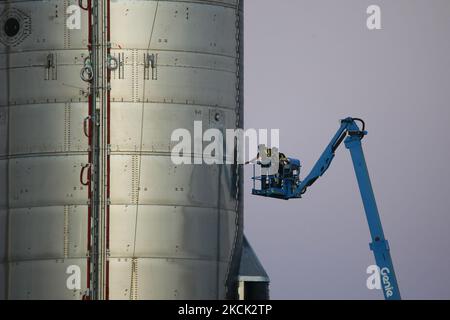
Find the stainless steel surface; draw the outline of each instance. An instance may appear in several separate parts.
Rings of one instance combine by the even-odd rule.
[[[220,299],[234,296],[242,241],[242,202],[240,168],[235,166],[175,165],[170,160],[171,132],[178,128],[192,129],[195,121],[203,121],[203,129],[242,127],[242,21],[239,0],[191,1],[141,1],[111,0],[111,53],[121,64],[111,75],[111,114],[105,120],[110,126],[110,147],[103,140],[101,147],[110,157],[110,198],[104,201],[110,208],[110,220],[105,222],[104,232],[109,231],[110,245],[103,250],[109,263],[100,268],[109,277],[105,284],[110,299]],[[89,142],[83,131],[83,121],[87,117],[89,85],[79,78],[84,58],[88,56],[88,14],[82,10],[81,30],[70,30],[65,26],[67,6],[79,3],[74,0],[0,1],[0,22],[3,15],[18,17],[21,25],[30,27],[10,40],[0,24],[0,237],[0,298],[39,299],[44,298],[81,299],[92,279],[88,273],[88,188],[80,183],[81,166],[88,163]],[[70,265],[78,265],[83,273],[80,290],[68,290],[66,268]],[[101,169],[106,170],[106,163],[100,162]]]

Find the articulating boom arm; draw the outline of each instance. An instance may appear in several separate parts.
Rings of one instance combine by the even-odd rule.
[[[335,155],[335,151],[344,142],[351,155],[356,176],[372,240],[370,247],[374,254],[376,262],[380,272],[380,278],[384,296],[389,300],[396,300],[401,298],[390,253],[389,242],[385,239],[383,230],[362,147],[361,141],[366,134],[364,121],[357,118],[347,118],[342,120],[340,127],[305,180],[300,181],[300,160],[287,158],[283,154],[283,161],[280,160],[278,174],[267,170],[259,177],[253,176],[253,187],[252,194],[260,196],[276,198],[285,200],[301,198],[310,186],[327,171]],[[255,185],[256,180],[261,180],[261,188],[257,189]],[[257,162],[262,168],[266,168],[262,163]],[[357,122],[362,123],[362,128],[358,127]]]
[[[320,177],[326,172],[335,156],[335,152],[347,136],[351,137],[354,136],[360,140],[366,135],[364,122],[360,119],[352,118],[348,118],[341,121],[341,125],[340,127],[324,151],[319,159],[314,166],[311,171],[308,175],[299,185],[296,189],[295,195],[299,197],[306,192],[308,187],[315,183],[316,180]],[[363,127],[361,130],[355,122],[358,121],[362,123]]]
[[[375,257],[376,263],[380,270],[382,287],[385,298],[389,300],[397,300],[401,298],[391,256],[388,242],[385,238],[375,198],[370,179],[362,147],[361,141],[366,134],[364,120],[353,118],[348,118],[341,121],[341,126],[307,177],[299,185],[295,192],[296,197],[300,197],[316,180],[324,174],[329,167],[335,155],[335,151],[344,140],[346,148],[350,151],[367,219],[371,235],[372,241],[370,248],[373,252]],[[359,128],[356,122],[362,122],[362,129]]]

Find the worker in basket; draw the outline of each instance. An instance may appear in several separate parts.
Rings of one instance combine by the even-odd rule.
[[[255,163],[261,166],[261,188],[266,189],[281,184],[281,181],[278,176],[278,173],[280,169],[280,164],[279,153],[278,148],[268,148],[262,144],[258,146],[258,152],[256,158],[246,162],[245,164]],[[283,155],[286,160],[288,159]]]

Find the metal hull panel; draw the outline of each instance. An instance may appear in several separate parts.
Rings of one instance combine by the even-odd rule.
[[[146,258],[128,259],[123,259],[111,258],[110,263],[111,277],[118,280],[112,282],[110,299],[134,299],[153,300],[170,299],[175,300],[179,299],[183,300],[190,299],[194,300],[207,299],[219,299],[225,295],[225,289],[223,285],[224,278],[217,279],[218,269],[220,274],[225,274],[227,264],[200,260],[176,259],[150,259]]]
[[[66,272],[67,268],[72,265],[80,266],[81,270],[81,282],[84,286],[86,282],[86,259],[81,259],[41,260],[36,259],[29,261],[15,262],[9,264],[9,278],[10,284],[8,294],[8,299],[17,300],[24,300],[28,299],[35,300],[80,300],[84,290],[69,290],[65,288],[61,291],[61,283],[66,284],[68,276]]]
[[[38,207],[18,209],[11,210],[10,215],[9,237],[10,247],[10,261],[18,261],[38,259],[56,259],[72,257],[85,258],[87,255],[87,206],[54,206],[52,207]]]

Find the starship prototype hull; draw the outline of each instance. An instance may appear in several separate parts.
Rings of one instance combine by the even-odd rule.
[[[243,238],[242,167],[234,165],[175,165],[171,160],[171,151],[176,142],[171,141],[171,133],[178,128],[193,130],[194,121],[202,121],[203,129],[216,128],[223,130],[243,127],[242,21],[243,5],[240,0],[190,1],[99,1],[96,9],[90,1],[50,0],[46,1],[0,1],[0,299],[214,299],[237,298],[241,280],[267,283],[268,279],[262,268],[241,278]]]

